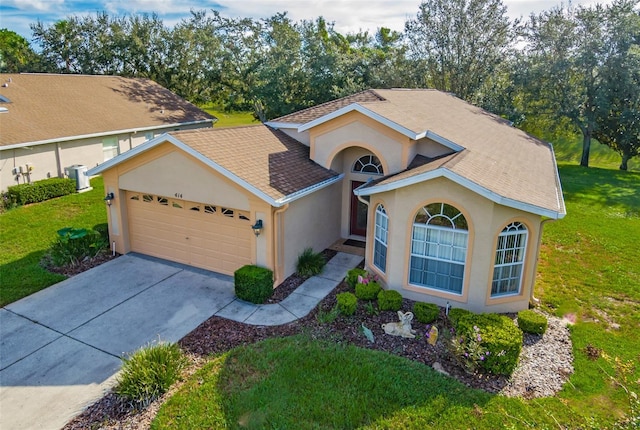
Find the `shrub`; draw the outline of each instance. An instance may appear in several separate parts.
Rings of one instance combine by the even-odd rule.
[[[485,360],[487,360],[491,353],[482,344],[482,338],[480,334],[480,329],[475,325],[472,332],[464,336],[455,336],[451,338],[447,345],[449,350],[461,366],[469,373],[475,373],[481,366]]]
[[[53,264],[59,267],[68,265],[74,266],[80,263],[83,259],[95,257],[104,249],[108,247],[108,239],[106,240],[96,230],[80,229],[70,227],[66,227],[57,231],[58,237],[52,246],[50,253]]]
[[[378,306],[381,311],[385,311],[388,310],[393,311],[397,311],[401,309],[402,303],[402,295],[398,291],[392,290],[383,290],[378,293],[377,299],[378,301]]]
[[[336,296],[337,300],[337,306],[340,313],[346,316],[349,316],[354,314],[356,310],[357,304],[357,299],[354,294],[349,292],[344,292],[346,293],[341,293]]]
[[[336,319],[340,311],[339,312],[338,306],[335,306],[328,311],[322,310],[324,309],[319,309],[316,317],[319,322],[323,324],[328,324],[333,323]]]
[[[27,184],[21,184],[8,187],[7,192],[8,199],[15,202],[18,205],[22,205],[45,201],[53,198],[75,193],[76,189],[76,184],[75,180],[67,178],[51,178]]]
[[[355,294],[358,299],[365,300],[374,300],[377,298],[378,294],[382,289],[378,283],[374,281],[371,281],[366,283],[360,283],[356,284],[355,290]]]
[[[457,323],[456,334],[463,337],[467,343],[471,339],[475,338],[485,350],[489,352],[485,359],[480,363],[480,367],[489,372],[495,374],[510,375],[516,367],[522,346],[523,338],[522,332],[511,319],[504,315],[490,314],[469,314],[460,317]]]
[[[439,315],[440,311],[439,307],[437,305],[430,303],[416,302],[413,307],[413,311],[414,315],[418,321],[422,323],[429,324],[436,320]]]
[[[314,252],[312,248],[306,248],[299,256],[297,262],[297,272],[300,276],[305,277],[309,277],[317,275],[321,273],[323,269],[326,264],[326,260],[323,254]]]
[[[450,309],[448,314],[448,318],[451,323],[453,327],[453,328],[457,330],[458,322],[462,316],[473,315],[473,313],[467,310],[460,308],[453,308],[451,309]]]
[[[162,343],[157,345],[144,347],[133,353],[130,357],[123,359],[123,364],[121,372],[118,377],[114,391],[120,396],[131,402],[138,407],[145,407],[167,391],[170,387],[180,376],[181,371],[186,366],[187,361],[177,344]]]
[[[545,333],[548,323],[547,318],[543,315],[532,310],[523,310],[518,313],[518,319],[517,317],[518,326],[522,331],[528,333],[541,335]]]
[[[273,295],[273,273],[271,270],[253,265],[245,265],[234,272],[234,277],[235,293],[238,298],[253,303],[259,304],[263,303]]]
[[[347,275],[345,279],[348,285],[353,290],[358,282],[358,276],[365,277],[367,276],[367,271],[363,269],[359,268],[353,268],[347,272]]]

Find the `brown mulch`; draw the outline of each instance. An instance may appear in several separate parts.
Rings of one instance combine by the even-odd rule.
[[[181,348],[191,356],[193,361],[201,365],[209,355],[223,353],[239,346],[251,344],[273,337],[284,337],[306,332],[315,338],[349,343],[361,347],[387,352],[429,365],[439,362],[446,371],[467,386],[497,393],[508,383],[507,378],[493,375],[470,375],[460,368],[440,341],[434,346],[429,345],[425,335],[431,326],[414,320],[412,326],[417,332],[415,340],[386,335],[380,326],[385,323],[399,321],[396,312],[388,311],[379,312],[375,303],[372,310],[360,302],[355,315],[347,317],[339,316],[331,323],[319,322],[318,313],[327,314],[336,304],[336,294],[352,290],[343,281],[307,316],[288,324],[277,326],[253,326],[213,316],[179,341]],[[113,393],[109,393],[67,424],[63,429],[70,430],[89,428],[128,429],[147,429],[162,403],[169,397],[169,393],[155,402],[145,411],[137,411],[118,399]],[[276,288],[269,303],[276,303],[286,297],[305,280],[301,277],[293,275]],[[449,329],[449,324],[442,309],[441,314],[436,322],[442,337]],[[372,344],[362,332],[362,323],[373,332],[376,340]],[[407,311],[413,308],[413,301],[404,298],[402,310]],[[328,250],[326,255],[332,257],[336,252]],[[193,373],[200,365],[194,365],[189,373]],[[179,388],[174,386],[171,393]]]

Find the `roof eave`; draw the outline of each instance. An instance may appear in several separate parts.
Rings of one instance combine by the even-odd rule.
[[[280,199],[276,200],[276,207],[280,207],[299,199],[320,190],[329,186],[343,179],[345,175],[343,173],[318,183],[311,186],[288,195]]]
[[[5,150],[56,143],[99,137],[103,137],[126,133],[146,132],[146,131],[186,126],[209,123],[209,121],[212,125],[217,121],[217,117],[212,119],[209,119],[159,125],[154,126],[140,127],[96,133],[82,135],[66,136],[63,137],[15,144],[0,146],[0,150]]]
[[[566,214],[564,209],[557,211],[506,197],[492,191],[444,167],[440,167],[431,171],[420,174],[386,184],[354,189],[354,194],[361,196],[371,195],[393,190],[433,179],[440,177],[444,177],[498,204],[536,214],[542,216],[554,219],[562,219]]]

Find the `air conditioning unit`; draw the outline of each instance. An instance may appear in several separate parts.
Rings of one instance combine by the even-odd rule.
[[[76,190],[79,192],[87,191],[91,190],[89,178],[86,174],[88,168],[83,165],[72,165],[72,166],[65,168],[65,173],[70,179],[74,179],[76,182]]]

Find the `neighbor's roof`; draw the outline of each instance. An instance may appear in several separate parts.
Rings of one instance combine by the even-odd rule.
[[[98,135],[114,134],[118,132],[141,131],[165,127],[169,128],[189,123],[211,123],[215,118],[156,83],[148,79],[107,76],[44,74],[0,74],[0,108],[7,109],[0,114],[0,148],[11,145],[44,143]]]
[[[324,168],[309,159],[309,148],[282,132],[263,125],[242,126],[244,127],[211,128],[174,132],[160,136],[118,156],[90,170],[87,174],[92,175],[100,173],[132,157],[167,141],[184,150],[249,191],[275,206],[280,206],[341,179],[342,175]]]
[[[444,159],[440,158],[389,176],[363,187],[358,193],[364,195],[377,193],[441,176],[445,176],[499,203],[554,217],[561,217],[566,213],[552,145],[531,136],[512,126],[508,121],[470,104],[450,94],[435,90],[378,89],[365,91],[349,97],[327,103],[276,119],[269,123],[280,128],[288,126],[304,131],[347,113],[356,111],[382,123],[415,140],[428,137],[452,149],[453,155]]]

